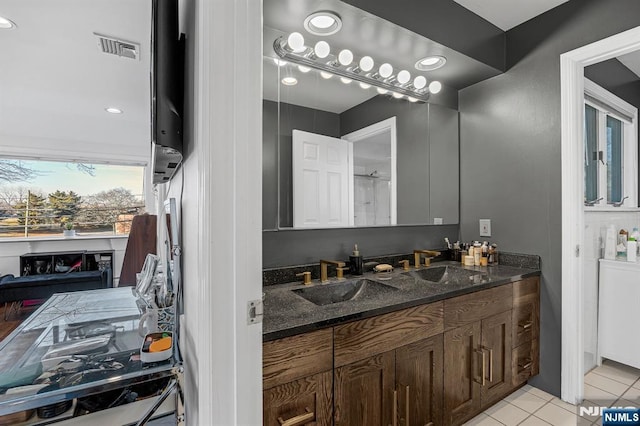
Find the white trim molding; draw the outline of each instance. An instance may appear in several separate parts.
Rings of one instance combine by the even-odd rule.
[[[262,299],[262,132],[262,2],[254,0],[194,0],[196,5],[195,124],[195,143],[193,155],[198,159],[198,178],[198,282],[185,282],[184,286],[198,286],[199,299],[193,313],[198,316],[197,366],[196,379],[197,418],[186,419],[189,424],[226,425],[262,425],[262,323],[247,325],[247,301]],[[189,307],[185,306],[185,314],[190,315]]]
[[[581,288],[583,277],[582,258],[579,248],[584,247],[583,174],[584,149],[583,144],[584,102],[584,67],[640,49],[640,26],[560,55],[561,77],[561,116],[562,200],[562,337],[561,396],[564,401],[574,404],[582,401],[584,393],[583,360],[584,349],[582,324],[583,304],[583,294]]]

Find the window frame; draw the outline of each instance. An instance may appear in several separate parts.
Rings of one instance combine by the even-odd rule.
[[[585,77],[584,93],[599,102],[599,105],[585,98],[583,103],[596,109],[598,120],[598,149],[606,153],[607,133],[606,123],[608,115],[623,123],[622,139],[622,165],[623,169],[622,196],[627,198],[619,208],[607,202],[607,168],[598,166],[598,198],[603,198],[592,206],[584,206],[584,210],[595,210],[599,211],[610,210],[618,211],[632,209],[638,210],[638,109]],[[610,106],[610,110],[604,109],[602,104]],[[631,117],[631,121],[621,115],[621,113]],[[583,196],[585,191],[584,186],[582,190]],[[585,120],[583,107],[583,121]]]

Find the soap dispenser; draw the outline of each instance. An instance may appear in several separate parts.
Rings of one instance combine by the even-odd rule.
[[[349,257],[350,267],[350,273],[353,275],[363,275],[363,259],[359,252],[357,244],[355,244],[353,252]]]

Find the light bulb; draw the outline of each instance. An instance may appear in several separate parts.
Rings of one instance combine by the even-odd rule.
[[[442,88],[442,84],[440,82],[436,81],[432,81],[429,85],[429,92],[433,94],[436,94],[440,92]]]
[[[416,98],[412,97],[408,97],[408,100],[413,103],[417,102],[419,100]]]
[[[383,94],[383,95],[388,93],[388,90],[382,88],[378,88],[376,89],[379,94]]]
[[[284,77],[281,81],[283,85],[291,86],[296,85],[298,81],[297,80],[296,78],[292,77]]]
[[[424,88],[425,86],[426,88],[427,81],[425,77],[420,75],[415,78],[413,84],[415,88],[419,90]]]
[[[15,28],[15,23],[14,23],[10,20],[1,16],[0,17],[0,29],[11,29]]]
[[[311,69],[308,67],[300,65],[298,65],[298,70],[303,73],[308,73]]]
[[[403,85],[409,82],[411,77],[410,73],[406,70],[403,70],[399,72],[397,78],[398,82]]]
[[[390,77],[393,72],[393,68],[390,64],[386,63],[385,63],[380,66],[379,71],[380,76],[384,78],[386,78]]]
[[[359,84],[362,89],[366,89],[365,90],[370,88],[372,86],[366,83],[360,82]]]
[[[273,60],[275,64],[281,67],[287,64],[287,62],[277,58],[274,58]]]
[[[304,45],[304,37],[298,32],[293,32],[288,36],[287,43],[293,52],[298,53],[302,52],[306,49]]]
[[[350,79],[345,77],[341,77],[340,80],[340,81],[345,84],[349,84],[353,81]]]
[[[340,52],[338,56],[338,60],[341,65],[346,66],[352,63],[353,59],[353,54],[350,50],[346,49],[345,49],[341,51]]]
[[[365,56],[359,60],[359,68],[363,71],[367,72],[372,70],[374,65],[374,63],[373,59],[369,56]]]
[[[404,97],[404,95],[396,92],[392,93],[392,95],[394,98],[400,99]]]
[[[320,41],[318,42],[317,42],[314,48],[315,55],[319,58],[325,58],[329,55],[330,51],[330,47],[328,43],[325,41]]]
[[[326,29],[330,27],[335,24],[336,20],[332,16],[326,15],[319,15],[310,19],[310,23],[315,27],[322,29]]]
[[[320,71],[321,78],[328,79],[332,78],[333,74],[324,71]]]

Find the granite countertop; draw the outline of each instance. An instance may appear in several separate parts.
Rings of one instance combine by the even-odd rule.
[[[333,326],[344,323],[387,313],[497,286],[529,277],[540,275],[540,270],[527,268],[501,265],[486,267],[463,266],[457,262],[446,261],[434,263],[430,268],[420,268],[424,271],[448,265],[446,274],[440,283],[424,281],[416,278],[401,268],[397,268],[391,273],[370,273],[357,277],[346,277],[346,281],[339,282],[334,278],[327,284],[319,284],[316,279],[311,286],[305,286],[299,282],[275,285],[265,287],[263,329],[263,342]],[[329,293],[330,287],[343,285],[352,281],[364,278],[371,280],[384,285],[384,288],[374,284],[380,291],[364,292],[354,300],[319,306],[298,295],[293,290],[324,286]]]

